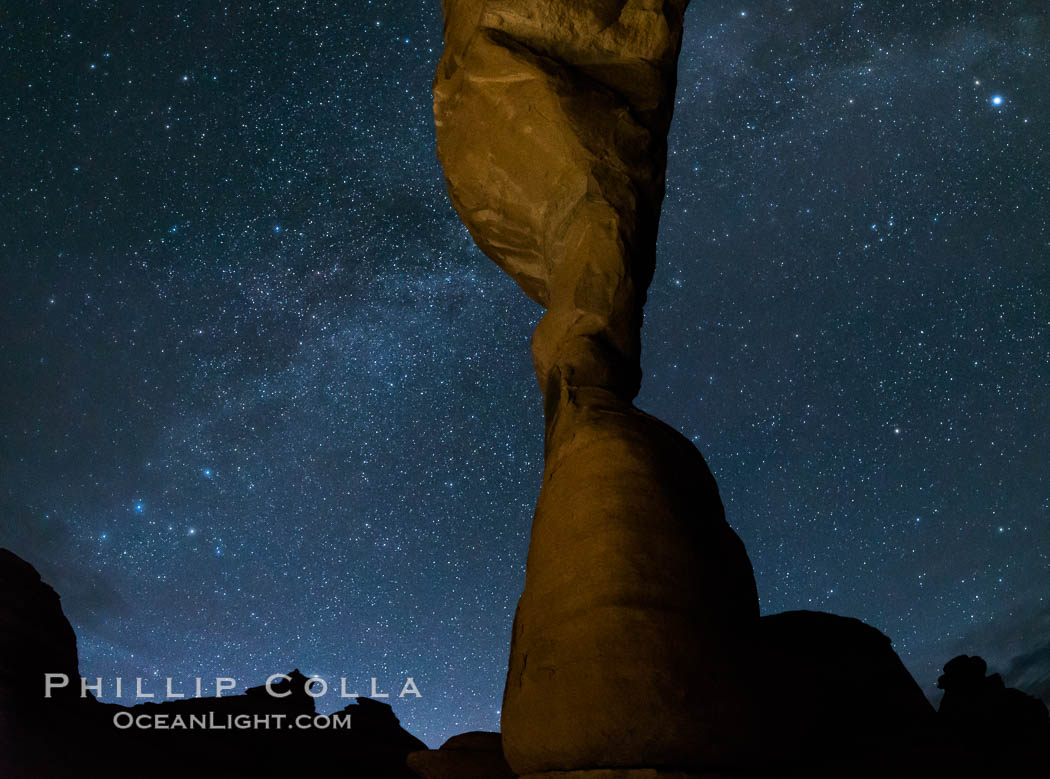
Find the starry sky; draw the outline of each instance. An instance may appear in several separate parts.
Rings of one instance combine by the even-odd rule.
[[[513,609],[523,584],[528,531],[542,468],[542,411],[527,344],[541,311],[475,249],[448,201],[434,152],[430,84],[442,44],[439,2],[373,2],[21,3],[0,13],[0,372],[0,542],[32,562],[58,591],[79,639],[81,673],[94,678],[234,676],[243,688],[290,668],[392,693],[411,675],[424,697],[393,702],[403,725],[433,747],[458,731],[497,728]],[[763,613],[806,607],[858,617],[883,630],[931,698],[940,665],[960,652],[981,654],[1012,683],[1050,698],[1050,160],[1050,12],[1046,2],[790,2],[695,2],[688,13],[655,278],[647,304],[640,406],[680,428],[704,452],[755,567]],[[321,712],[345,705],[331,695],[319,701]]]

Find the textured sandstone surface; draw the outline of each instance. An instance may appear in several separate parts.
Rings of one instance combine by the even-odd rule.
[[[632,766],[712,768],[737,762],[751,733],[747,706],[746,641],[758,611],[754,579],[742,544],[726,523],[714,480],[694,446],[670,427],[629,407],[604,390],[577,388],[561,403],[549,446],[544,479],[533,523],[524,590],[516,613],[502,717],[505,753],[519,773],[558,769]]]
[[[656,230],[664,187],[667,130],[672,110],[684,1],[445,0],[446,45],[434,86],[439,152],[454,205],[480,248],[513,277],[528,295],[548,308],[535,336],[533,353],[542,388],[556,367],[568,383],[608,386],[629,399],[637,393],[641,307],[653,271]]]
[[[631,405],[641,382],[639,337],[646,290],[652,276],[685,0],[444,0],[446,45],[434,85],[438,148],[452,202],[480,248],[546,309],[532,343],[535,370],[546,401],[545,473],[531,534],[525,588],[516,613],[501,725],[506,760],[518,774],[628,768],[708,771],[738,764],[753,732],[747,688],[747,654],[759,615],[754,579],[743,545],[726,523],[716,484],[698,450],[675,430]]]

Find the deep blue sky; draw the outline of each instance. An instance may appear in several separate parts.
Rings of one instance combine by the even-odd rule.
[[[457,731],[497,728],[512,614],[523,580],[528,529],[542,466],[540,401],[527,346],[540,310],[474,248],[448,202],[433,148],[430,83],[442,42],[438,2],[159,4],[18,4],[0,31],[0,370],[3,374],[0,452],[0,543],[27,558],[59,591],[78,636],[83,676],[234,676],[246,686],[285,669],[397,689],[410,674],[425,697],[394,704],[403,724],[433,747]],[[1047,694],[1050,684],[1050,74],[1046,2],[871,3],[697,2],[688,13],[656,275],[646,311],[641,405],[693,437],[719,480],[729,519],[750,549],[764,613],[808,607],[859,617],[884,631],[931,696],[940,664],[961,652],[982,654],[1013,683]]]

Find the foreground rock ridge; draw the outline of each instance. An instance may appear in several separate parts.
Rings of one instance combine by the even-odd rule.
[[[501,722],[506,760],[519,775],[600,769],[661,768],[704,771],[739,765],[756,726],[748,693],[747,657],[759,615],[753,572],[742,544],[726,522],[715,482],[696,447],[673,429],[632,406],[640,385],[640,330],[646,290],[651,281],[686,0],[444,0],[446,46],[434,82],[437,149],[453,203],[478,246],[546,310],[532,340],[533,361],[545,402],[545,472],[531,532],[525,587],[516,612]]]
[[[272,697],[261,684],[242,694],[145,703],[130,707],[98,702],[91,694],[80,696],[76,636],[61,608],[59,596],[27,561],[0,547],[0,776],[4,779],[64,779],[73,777],[146,776],[173,779],[180,777],[257,777],[325,775],[366,779],[415,779],[416,774],[407,767],[407,754],[427,748],[424,743],[401,728],[391,706],[377,700],[361,698],[338,713],[350,716],[350,729],[294,729],[291,722],[300,716],[312,720],[316,702],[306,691],[307,678],[296,670],[273,688],[284,697]],[[64,674],[73,682],[44,697],[45,674]],[[178,728],[176,716],[188,723],[191,717],[206,718],[222,727],[211,729]],[[114,716],[150,718],[150,729],[115,726]],[[235,717],[266,719],[267,726],[242,730],[230,724]],[[153,725],[166,716],[166,729]]]
[[[117,729],[112,719],[117,716],[215,717],[221,724],[228,717],[313,716],[315,700],[305,693],[306,678],[296,670],[274,688],[290,695],[275,699],[258,686],[241,695],[121,706],[80,697],[75,686],[57,688],[50,699],[43,696],[44,673],[77,674],[76,638],[55,593],[30,564],[0,548],[0,777],[7,779],[56,779],[85,776],[219,777],[332,776],[377,779],[515,779],[504,758],[500,733],[470,732],[455,736],[433,751],[401,728],[389,705],[365,697],[342,711],[352,716],[351,730],[225,729],[206,731]],[[760,618],[752,671],[761,726],[751,769],[732,775],[768,779],[788,776],[941,779],[1045,779],[1050,722],[1044,702],[1007,687],[997,675],[987,676],[983,659],[963,655],[947,663],[937,685],[946,693],[936,716],[882,633],[858,620],[817,612],[795,611]],[[679,772],[568,772],[574,779],[688,776]],[[636,717],[637,701],[625,700],[618,713],[641,728],[650,726]]]

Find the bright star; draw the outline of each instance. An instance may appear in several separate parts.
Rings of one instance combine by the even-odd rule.
[[[204,468],[203,471],[203,475],[207,478],[212,478],[213,474],[213,473],[212,469],[208,468]]]
[[[996,106],[1001,106],[1004,101],[1003,97],[999,95],[994,95],[991,100],[992,104]]]
[[[136,502],[134,505],[134,509],[136,513],[144,513],[144,502]]]

